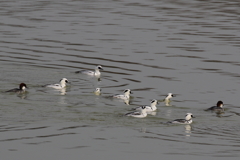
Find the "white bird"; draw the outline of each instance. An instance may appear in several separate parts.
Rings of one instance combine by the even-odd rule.
[[[167,122],[167,123],[182,124],[191,124],[193,122],[192,118],[195,118],[192,113],[187,113],[185,117],[185,119],[176,119],[172,121]]]
[[[163,102],[164,102],[166,106],[172,106],[170,104],[171,100],[170,99],[176,96],[171,93],[167,93],[169,94],[162,100],[160,101]]]
[[[94,92],[95,95],[100,95],[101,93],[101,89],[100,88],[96,88]]]
[[[169,94],[165,97],[164,101],[168,101],[169,102],[171,98],[175,97],[176,96],[171,93],[167,93]]]
[[[126,89],[125,88],[124,93],[123,95],[119,94],[113,95],[113,98],[123,99],[124,100],[128,100],[130,98],[130,94],[132,94],[132,91],[130,89]]]
[[[45,85],[42,87],[47,87],[57,89],[62,89],[66,87],[66,83],[70,83],[69,82],[66,78],[62,78],[60,81],[60,84],[51,84]]]
[[[129,116],[137,118],[143,118],[147,116],[147,113],[146,108],[147,107],[143,106],[142,105],[141,110],[127,113],[126,112],[125,116]]]
[[[95,67],[95,71],[85,70],[77,71],[74,73],[79,73],[88,75],[93,76],[100,76],[101,75],[100,70],[104,70],[103,69],[101,65],[99,65]]]
[[[11,92],[20,93],[24,93],[27,87],[25,83],[21,83],[19,86],[19,88],[15,88],[4,92]]]
[[[156,104],[157,106],[158,102],[156,99],[153,99],[152,101],[151,99],[150,106],[146,106],[148,105],[144,106],[145,107],[147,112],[152,112],[157,110]],[[143,106],[142,106],[138,107],[132,109],[134,110],[138,110],[137,111],[142,109]]]

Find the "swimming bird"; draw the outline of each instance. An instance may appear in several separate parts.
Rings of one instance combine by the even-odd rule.
[[[167,95],[166,96],[163,100],[160,100],[160,102],[164,102],[166,106],[172,106],[170,104],[171,100],[170,99],[174,97],[175,97],[177,96],[171,93],[167,93],[169,94]]]
[[[129,116],[137,118],[143,118],[147,116],[147,113],[145,105],[144,107],[143,105],[139,111],[130,112],[125,114],[125,116]]]
[[[224,111],[223,105],[224,106],[222,101],[218,101],[216,105],[217,106],[213,106],[205,110],[206,111],[218,111],[219,112]]]
[[[27,87],[25,83],[21,83],[20,85],[19,83],[19,88],[15,88],[4,92],[11,92],[20,93],[24,93]]]
[[[101,93],[101,89],[100,88],[96,88],[94,92],[95,95],[100,95]]]
[[[170,101],[171,97],[172,98],[177,96],[171,93],[167,93],[169,94],[165,97],[164,101]]]
[[[103,69],[101,65],[99,65],[95,67],[95,71],[85,70],[77,71],[74,73],[79,73],[88,75],[93,76],[100,76],[101,75],[100,70],[104,70]]]
[[[148,105],[144,106],[145,107],[147,112],[152,112],[157,110],[156,104],[157,106],[158,102],[156,99],[154,99],[150,101],[150,106],[146,106]],[[137,111],[142,109],[143,106],[142,106],[134,108],[131,110],[137,110]]]
[[[182,124],[191,124],[193,122],[192,118],[195,118],[192,113],[187,113],[185,117],[185,119],[176,119],[172,121],[167,122],[167,123]]]
[[[130,98],[130,94],[132,94],[132,91],[130,89],[126,89],[125,88],[124,93],[123,95],[119,94],[113,95],[113,98],[123,99],[124,100],[128,100]]]
[[[42,87],[47,87],[57,89],[62,89],[66,87],[66,83],[70,83],[69,82],[66,78],[62,78],[60,81],[60,84],[51,84],[45,85]]]

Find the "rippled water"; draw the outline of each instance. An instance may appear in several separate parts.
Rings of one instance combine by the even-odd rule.
[[[239,158],[240,109],[239,102],[240,89],[239,84],[239,56],[240,38],[239,1],[193,0],[161,0],[121,1],[117,0],[97,1],[71,1],[12,0],[0,2],[1,15],[0,20],[1,31],[0,48],[0,73],[1,95],[0,125],[1,159],[74,159],[78,158],[97,159],[148,159],[162,158],[167,159],[200,159]],[[130,109],[139,105],[148,104],[150,100],[154,98],[160,100],[169,92],[177,94],[168,107],[162,101],[158,106],[158,112],[143,119],[137,119],[121,116]],[[196,117],[192,125],[168,125],[161,123],[177,118],[184,118],[186,112],[192,112]],[[92,69],[99,64],[103,65],[104,70],[100,80],[79,74],[74,72],[83,69]],[[106,98],[110,95],[123,92],[128,87],[134,92],[128,106],[124,102]],[[41,88],[43,84],[56,83],[65,76],[71,83],[67,86],[66,90],[58,91]],[[203,110],[213,105],[219,100],[223,100],[226,109],[225,113],[220,115]],[[29,88],[27,93],[19,95],[3,93],[7,90],[16,87],[22,82],[26,83]],[[96,87],[102,88],[102,95],[98,96],[93,94]]]

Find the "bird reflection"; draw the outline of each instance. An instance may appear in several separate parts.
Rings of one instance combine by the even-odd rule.
[[[130,103],[130,100],[128,99],[124,100],[120,100],[118,101],[122,101],[127,105],[131,104]]]
[[[26,99],[27,98],[27,94],[25,93],[19,93],[18,95],[17,93],[17,97],[19,97],[21,99]]]
[[[130,99],[111,99],[114,101],[123,102],[127,105],[130,105],[131,102]],[[111,96],[110,98],[112,98]]]
[[[59,96],[59,100],[58,103],[64,105],[68,104],[66,100],[66,97],[64,96]]]
[[[168,100],[164,100],[166,99],[162,100],[158,100],[158,102],[162,102],[166,105],[164,106],[173,106],[169,103],[172,101]]]
[[[191,127],[192,129],[191,125],[187,124],[189,125],[186,125],[184,126],[185,130],[186,135],[185,133],[186,138],[187,137],[190,137],[191,133]]]
[[[138,130],[142,133],[146,133],[147,129],[144,127],[142,127]]]
[[[216,115],[216,117],[223,117],[223,114],[226,112],[222,111],[215,111]],[[213,110],[213,112],[214,112],[214,111]]]
[[[173,106],[170,104],[170,100],[166,100],[164,101],[165,105],[166,106]]]
[[[66,88],[63,88],[59,90],[60,95],[66,95]]]
[[[151,112],[147,112],[148,115],[156,116],[157,114],[157,112],[155,111]]]
[[[166,112],[165,115],[167,117],[171,117],[172,115],[172,109],[169,109],[164,112]]]
[[[87,75],[87,77],[91,79],[95,79],[99,82],[101,82],[101,76],[100,75],[90,76],[92,75]]]

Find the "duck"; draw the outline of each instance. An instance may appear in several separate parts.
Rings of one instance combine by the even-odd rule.
[[[19,86],[19,88],[15,88],[4,92],[11,92],[20,93],[24,93],[26,91],[27,85],[24,83],[20,83]]]
[[[163,101],[168,102],[170,102],[170,99],[174,97],[175,97],[177,96],[172,93],[168,93],[168,96],[167,94]]]
[[[62,89],[66,87],[66,83],[68,83],[70,82],[66,79],[68,78],[63,78],[61,79],[59,84],[48,84],[43,86],[43,87],[47,87],[57,89]]]
[[[130,99],[130,94],[132,94],[132,91],[130,89],[126,89],[125,88],[124,93],[122,96],[121,94],[117,94],[113,95],[113,98],[116,98],[126,100]]]
[[[193,122],[192,118],[195,118],[192,113],[186,113],[185,119],[176,119],[172,121],[167,122],[167,123],[180,124],[191,124]]]
[[[97,65],[95,68],[95,71],[87,70],[76,71],[75,73],[79,73],[91,76],[97,76],[97,77],[101,75],[101,74],[100,70],[104,70],[103,69],[101,65]]]
[[[150,106],[145,105],[144,107],[145,107],[147,112],[152,112],[157,110],[156,104],[157,106],[158,102],[156,99],[152,99],[150,102]],[[139,107],[134,108],[131,110],[141,110],[143,106],[141,106]]]
[[[95,95],[100,95],[101,93],[101,88],[96,88],[94,92]]]
[[[219,112],[224,111],[223,105],[224,107],[224,105],[222,101],[218,101],[216,105],[217,106],[213,106],[205,110],[206,111],[221,111]]]
[[[145,106],[141,106],[141,107],[142,108],[137,111],[126,113],[125,116],[129,116],[137,118],[143,118],[147,116],[146,106],[145,108]]]

